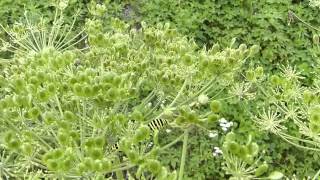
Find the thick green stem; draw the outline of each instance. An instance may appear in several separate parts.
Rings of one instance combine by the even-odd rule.
[[[124,180],[123,173],[122,174],[122,169],[117,169],[116,171],[115,169],[117,179],[120,180]],[[119,164],[120,162],[120,161],[119,157],[116,157],[115,160],[116,162],[114,163]]]
[[[186,157],[187,150],[187,146],[188,140],[189,131],[187,128],[184,133],[183,145],[181,159],[179,173],[178,180],[182,180],[183,179],[184,169]]]
[[[320,173],[320,169],[313,178],[312,180],[315,180],[319,177]]]

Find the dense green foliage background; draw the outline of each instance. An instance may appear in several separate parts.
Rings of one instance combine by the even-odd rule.
[[[144,21],[148,24],[156,24],[160,22],[168,22],[180,32],[189,38],[193,38],[200,45],[211,47],[217,43],[224,47],[228,47],[232,38],[237,38],[236,45],[243,43],[250,45],[259,44],[261,48],[259,56],[250,62],[252,67],[263,66],[266,72],[275,72],[280,65],[294,64],[305,77],[304,84],[312,84],[312,77],[319,73],[312,68],[318,63],[314,60],[319,56],[319,48],[313,44],[312,36],[317,33],[287,12],[291,11],[302,19],[316,27],[320,24],[319,9],[310,7],[308,1],[270,0],[241,0],[237,1],[215,0],[189,0],[185,1],[175,0],[156,0],[124,1],[120,0],[102,1],[71,1],[66,13],[66,17],[70,16],[76,9],[83,9],[82,13],[78,23],[84,23],[85,17],[90,17],[88,9],[95,3],[105,4],[107,8],[101,18],[107,23],[113,17],[117,17],[127,22],[133,27],[139,27],[140,22]],[[244,101],[243,104],[234,104],[223,110],[222,115],[237,124],[233,129],[238,135],[240,141],[245,141],[248,134],[252,135],[254,139],[267,152],[262,159],[271,164],[271,170],[280,170],[289,177],[295,175],[300,178],[314,175],[320,167],[319,160],[319,154],[303,151],[283,142],[279,138],[261,132],[252,125],[248,109],[256,109]],[[220,168],[223,161],[221,157],[213,157],[212,152],[213,147],[222,145],[222,137],[226,134],[221,131],[217,140],[209,137],[206,131],[196,131],[190,139],[188,155],[189,159],[186,166],[186,175],[191,179],[214,179],[218,177],[222,179],[226,178]],[[23,17],[24,9],[47,16],[52,16],[53,12],[50,8],[48,1],[35,1],[21,0],[17,1],[1,0],[0,5],[0,24],[12,24]],[[181,143],[164,153],[163,164],[175,169],[179,160]],[[170,134],[161,135],[163,143],[171,141],[179,132],[174,131]],[[297,132],[293,126],[290,131]]]
[[[261,48],[260,55],[250,63],[262,66],[269,72],[279,71],[279,65],[293,65],[306,77],[303,81],[307,84],[312,83],[312,77],[318,72],[314,68],[318,62],[316,60],[319,55],[318,47],[313,44],[313,35],[317,33],[314,29],[310,28],[294,17],[290,16],[289,11],[293,12],[302,19],[316,27],[320,24],[319,13],[319,9],[310,7],[308,1],[269,0],[257,1],[250,0],[232,1],[208,0],[195,1],[157,0],[148,0],[144,1],[113,1],[110,7],[109,15],[114,15],[121,18],[134,25],[138,22],[143,21],[154,24],[161,22],[169,22],[181,32],[190,38],[194,38],[200,45],[205,45],[209,47],[216,43],[225,47],[229,46],[231,40],[236,37],[237,39],[236,44],[245,43],[249,45],[255,44],[259,44]],[[288,144],[280,143],[283,141],[267,134],[260,134],[252,125],[247,112],[244,112],[244,104],[235,104],[233,108],[230,108],[225,112],[231,120],[236,121],[239,125],[235,130],[240,134],[245,135],[252,131],[256,140],[260,141],[259,145],[263,145],[267,150],[265,160],[272,163],[273,168],[284,170],[284,173],[289,176],[295,174],[300,177],[312,176],[320,166],[317,162],[319,155],[297,149]],[[219,160],[215,159],[210,159],[210,154],[197,151],[200,143],[204,145],[211,144],[206,150],[212,149],[215,143],[212,139],[208,138],[207,134],[203,133],[192,141],[194,143],[190,149],[194,149],[196,153],[190,152],[190,156],[198,160],[196,161],[190,161],[189,169],[189,177],[206,177],[209,179],[213,177],[220,176],[217,167]],[[199,166],[199,162],[206,162],[201,164],[197,171],[193,171],[194,168]],[[172,156],[179,158],[179,153]]]

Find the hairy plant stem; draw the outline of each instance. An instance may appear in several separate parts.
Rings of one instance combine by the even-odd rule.
[[[187,128],[184,133],[183,144],[182,153],[181,157],[180,166],[178,180],[183,180],[184,169],[186,157],[187,149],[188,137],[189,133],[189,129]]]

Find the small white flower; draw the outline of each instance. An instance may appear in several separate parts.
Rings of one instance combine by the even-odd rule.
[[[166,133],[171,133],[173,131],[170,129],[166,129]]]
[[[224,127],[229,128],[232,126],[232,123],[228,122],[230,123],[226,123]]]
[[[222,130],[225,132],[229,129],[225,127],[222,127]]]
[[[210,132],[209,135],[210,138],[213,138],[217,136],[219,135],[216,133],[215,133]]]
[[[220,121],[218,122],[223,123],[227,123],[228,121],[224,118],[222,118],[218,120]]]
[[[223,154],[222,150],[218,147],[214,147],[213,156],[215,157],[219,155],[222,155]]]

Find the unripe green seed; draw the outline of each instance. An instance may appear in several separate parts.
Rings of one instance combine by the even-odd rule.
[[[119,90],[116,88],[110,88],[107,92],[108,97],[112,100],[116,100],[119,96]]]
[[[115,76],[113,79],[113,85],[115,86],[119,86],[122,80],[123,79],[119,76]]]
[[[39,83],[38,79],[36,78],[38,77],[32,76],[29,80],[31,84],[36,85],[36,87]]]
[[[198,98],[198,102],[203,105],[207,104],[209,100],[208,96],[203,94],[201,94]]]
[[[103,76],[103,81],[102,79],[103,83],[112,83],[114,78],[115,78],[116,74],[113,72],[106,72]]]
[[[247,154],[244,159],[244,161],[248,164],[252,164],[254,161],[253,155],[252,157],[251,155]]]
[[[250,49],[249,55],[250,57],[254,57],[255,55],[259,53],[260,49],[260,46],[256,45],[253,45]]]
[[[303,93],[303,101],[306,103],[310,103],[312,101],[313,97],[314,96],[312,92],[308,90],[305,90]]]
[[[263,67],[257,67],[255,71],[255,73],[258,77],[262,77],[264,73],[264,71]]]
[[[86,169],[86,170],[90,170],[88,171],[93,170],[93,168],[94,160],[91,158],[87,158],[89,157],[85,158],[83,162]]]
[[[17,150],[20,148],[21,144],[21,142],[17,139],[12,139],[8,144],[8,146],[10,149]]]
[[[249,81],[255,81],[256,80],[255,73],[253,70],[248,70],[246,73],[246,77],[248,80]]]
[[[56,88],[54,83],[50,83],[47,88],[48,92],[51,92],[49,93],[54,94],[56,90]]]
[[[8,143],[15,138],[15,136],[13,132],[9,131],[5,133],[4,137],[4,141],[7,143]]]
[[[268,170],[268,164],[264,163],[258,167],[255,172],[255,176],[259,177],[260,176],[267,172]]]
[[[63,129],[64,130],[69,131],[72,126],[71,122],[64,120],[59,120],[61,121],[56,121],[59,128]]]
[[[59,169],[58,168],[59,165],[57,160],[56,160],[51,159],[47,161],[47,165],[49,169],[54,171]]]
[[[22,146],[22,152],[27,155],[30,156],[32,153],[34,149],[32,144],[28,143],[24,143]]]
[[[49,93],[45,90],[41,90],[38,94],[38,99],[42,102],[47,102],[49,99]]]
[[[81,84],[80,83],[76,83],[75,85],[74,83],[73,90],[74,91],[76,95],[81,96],[83,95],[83,89]]]
[[[59,133],[58,136],[59,143],[63,145],[67,145],[69,140],[68,135],[68,134],[61,132],[63,133]]]
[[[234,141],[229,142],[227,144],[227,148],[230,152],[234,154],[238,154],[240,150],[240,145]]]
[[[208,118],[207,117],[209,123],[214,123],[219,119],[219,115],[218,115],[214,113],[213,113],[209,115]]]
[[[134,136],[135,143],[136,143],[140,142],[149,138],[150,134],[150,129],[146,126],[140,126],[137,130]]]
[[[148,170],[152,172],[152,174],[157,175],[161,172],[162,167],[159,161],[155,160],[148,160],[146,163],[146,168],[147,166]]]
[[[94,149],[90,149],[89,152],[91,158],[95,160],[98,159],[102,159],[103,155],[103,152],[101,148],[92,148]]]
[[[309,122],[309,127],[312,132],[316,134],[319,134],[320,132],[320,125],[316,123],[312,122],[310,124]]]
[[[73,121],[76,120],[76,116],[73,112],[69,111],[65,111],[63,115],[65,120],[69,121]]]
[[[216,100],[213,100],[210,104],[211,111],[215,113],[216,113],[220,112],[221,108],[221,104],[220,101]]]
[[[68,158],[66,159],[61,162],[62,170],[67,171],[71,169],[73,165],[73,161],[70,159]]]
[[[136,163],[139,161],[139,156],[137,152],[133,151],[130,151],[126,153],[127,156],[130,161],[131,162],[135,164]]]
[[[57,159],[61,158],[64,154],[63,150],[61,149],[57,149],[53,151],[52,152],[52,159]]]
[[[320,124],[320,112],[312,112],[310,117],[310,121],[317,124]]]
[[[319,43],[319,35],[318,34],[314,34],[313,37],[313,43],[316,45],[320,44]]]
[[[246,146],[245,145],[241,145],[240,147],[237,155],[244,160],[246,160],[247,156],[248,154],[249,156],[248,151],[248,150]]]
[[[101,161],[102,160],[95,160],[93,163],[93,171],[99,172],[103,171],[103,165]]]
[[[273,86],[277,86],[280,85],[281,81],[282,80],[278,77],[280,76],[274,75],[273,74],[270,78],[271,83]]]
[[[241,44],[239,47],[240,51],[242,51],[242,52],[246,50],[247,49],[247,45],[245,44]]]
[[[89,149],[91,149],[95,147],[95,143],[93,139],[89,139],[85,142],[85,146]]]
[[[51,124],[55,122],[56,120],[55,116],[53,112],[46,112],[44,115],[44,120],[46,124]]]
[[[38,74],[36,75],[39,82],[43,82],[46,81],[47,77],[47,76],[44,72],[40,71],[36,73]]]
[[[78,171],[80,175],[87,171],[88,171],[88,170],[85,164],[84,163],[80,163],[77,168]]]
[[[144,119],[144,117],[142,113],[138,110],[134,110],[134,111],[131,115],[132,119],[136,120],[137,121],[143,121]]]
[[[15,79],[13,84],[15,89],[18,91],[23,91],[25,87],[25,82],[22,78],[18,78],[16,79]]]
[[[94,92],[93,94],[93,88],[89,85],[85,85],[83,88],[83,90],[84,96],[89,97],[93,96]]]
[[[184,54],[186,55],[182,56],[182,60],[186,66],[187,65],[190,66],[193,62],[194,57],[191,56],[193,55],[188,54]]]
[[[253,155],[253,157],[257,155],[259,151],[259,147],[257,143],[250,143],[247,148],[248,148],[248,152],[252,157]]]
[[[30,109],[28,113],[31,118],[37,118],[41,113],[40,109],[38,107],[34,107]]]
[[[106,159],[103,159],[102,162],[103,166],[103,170],[106,171],[110,169],[112,165],[111,162]]]
[[[215,54],[220,51],[220,45],[218,44],[214,44],[210,52],[210,54],[214,55]]]
[[[101,137],[96,137],[94,140],[95,146],[98,147],[103,147],[105,144],[105,137],[104,139],[101,135]]]

